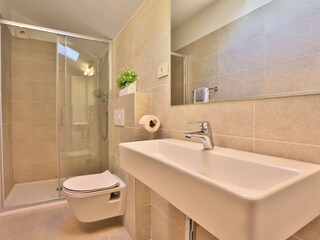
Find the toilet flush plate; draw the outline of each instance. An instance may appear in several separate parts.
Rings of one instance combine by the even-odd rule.
[[[117,126],[124,126],[124,122],[125,116],[124,109],[118,109],[114,110],[114,124]]]

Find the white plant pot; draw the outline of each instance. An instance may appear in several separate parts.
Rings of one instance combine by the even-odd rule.
[[[136,82],[134,82],[130,84],[129,85],[122,89],[120,89],[119,94],[119,96],[123,96],[128,94],[135,93],[136,91]]]

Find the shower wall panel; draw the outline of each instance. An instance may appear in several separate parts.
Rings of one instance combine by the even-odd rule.
[[[29,182],[57,178],[57,154],[56,143],[57,139],[56,132],[56,43],[30,39],[25,40],[13,37],[12,46],[12,76],[13,80],[12,103],[13,149],[14,171],[14,183],[20,183]]]

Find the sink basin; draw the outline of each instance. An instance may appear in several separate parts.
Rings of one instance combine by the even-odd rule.
[[[222,240],[285,240],[320,214],[320,169],[319,165],[230,149],[217,147],[212,150],[203,150],[202,144],[172,139],[162,139],[146,141],[125,143],[120,143],[120,166],[135,177],[162,196],[175,206],[218,238]]]

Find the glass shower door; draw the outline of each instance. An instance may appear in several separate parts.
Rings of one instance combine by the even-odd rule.
[[[64,52],[64,65],[60,64],[60,69],[64,74],[63,81],[60,76],[60,91],[59,95],[60,101],[59,111],[60,111],[59,139],[60,145],[59,149],[60,163],[60,175],[62,182],[67,178],[82,175],[92,174],[101,172],[106,169],[106,164],[102,164],[108,159],[101,158],[101,141],[105,141],[100,137],[99,128],[99,104],[102,96],[107,96],[103,89],[99,89],[98,79],[99,67],[104,59],[100,58],[107,49],[107,44],[69,37],[61,39],[61,52]]]

